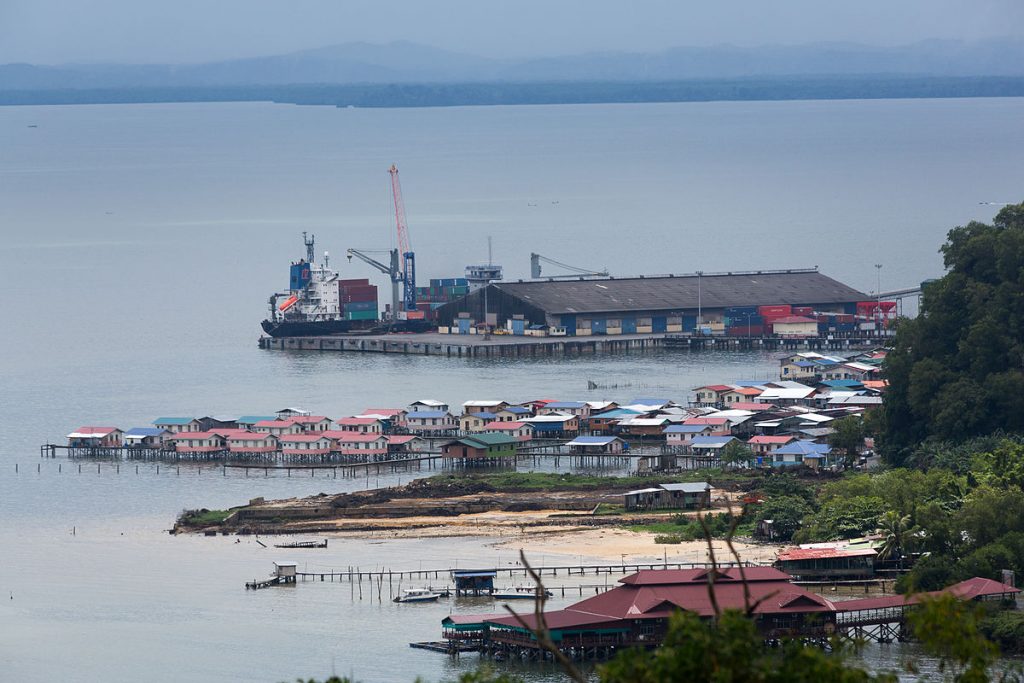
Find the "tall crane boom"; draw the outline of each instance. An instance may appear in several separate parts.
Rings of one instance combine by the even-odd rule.
[[[549,279],[572,279],[586,277],[600,277],[609,275],[607,269],[598,271],[577,267],[554,260],[536,253],[531,253],[531,278],[537,279],[542,277],[541,272],[542,272],[541,263],[542,262],[574,272],[571,274],[551,275],[546,277]]]
[[[416,311],[415,268],[415,256],[411,249],[401,188],[397,166],[393,164],[389,170],[391,180],[395,212],[398,243],[398,249],[401,256],[401,268],[403,287],[403,300],[406,311]]]

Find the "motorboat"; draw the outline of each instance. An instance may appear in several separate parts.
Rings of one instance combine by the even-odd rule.
[[[429,587],[425,588],[416,588],[404,589],[398,597],[394,598],[394,602],[401,603],[424,602],[429,602],[436,601],[447,593],[443,591]]]

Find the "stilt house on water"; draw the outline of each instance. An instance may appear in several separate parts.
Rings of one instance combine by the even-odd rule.
[[[750,610],[757,629],[766,641],[774,642],[786,637],[823,641],[834,634],[870,635],[870,629],[881,624],[886,632],[875,631],[880,640],[891,631],[901,635],[906,610],[915,608],[921,597],[904,595],[834,602],[791,583],[792,576],[771,567],[721,567],[717,569],[643,570],[619,580],[620,586],[562,609],[544,613],[551,639],[564,654],[576,659],[598,659],[610,657],[621,649],[635,647],[654,648],[664,643],[670,617],[680,609],[706,619],[714,616],[717,610]],[[547,655],[534,634],[539,625],[532,608],[514,616],[481,615],[449,617],[443,621],[443,636],[454,644],[472,642],[488,654],[540,659]],[[1012,586],[986,579],[974,578],[928,595],[949,594],[963,601],[982,601],[998,606],[1013,605],[1019,590]]]

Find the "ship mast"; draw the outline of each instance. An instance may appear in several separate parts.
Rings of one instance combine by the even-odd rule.
[[[315,235],[311,234],[307,237],[307,232],[303,231],[303,239],[307,252],[307,262],[313,264],[315,257]]]

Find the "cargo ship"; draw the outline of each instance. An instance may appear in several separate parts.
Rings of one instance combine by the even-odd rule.
[[[329,254],[325,251],[322,264],[315,261],[315,236],[302,233],[307,257],[290,264],[288,291],[274,293],[269,299],[269,317],[261,323],[264,332],[273,337],[312,336],[329,335],[372,330],[380,325],[377,298],[377,287],[369,283],[368,279],[341,279],[338,272],[330,268]]]

